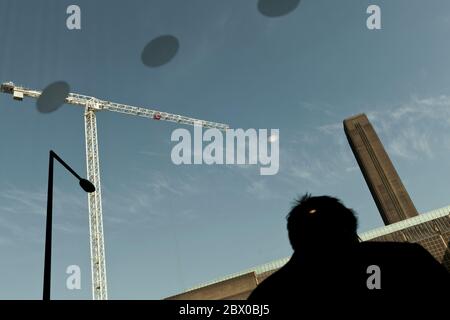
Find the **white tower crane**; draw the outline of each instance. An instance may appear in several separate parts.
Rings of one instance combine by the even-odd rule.
[[[95,113],[99,111],[110,111],[148,118],[156,120],[162,120],[189,125],[198,125],[207,128],[216,128],[220,130],[226,130],[229,125],[201,120],[174,114],[102,100],[93,97],[73,93],[69,93],[64,102],[70,104],[77,105],[85,108],[84,116],[85,124],[86,157],[87,171],[87,179],[94,184],[96,191],[88,194],[89,219],[90,231],[91,268],[92,274],[92,292],[94,300],[107,300],[107,286],[104,242],[102,216],[102,209],[100,175],[97,130]],[[23,100],[24,97],[38,98],[43,92],[14,85],[13,81],[1,84],[0,91],[5,93],[12,94],[15,100]]]

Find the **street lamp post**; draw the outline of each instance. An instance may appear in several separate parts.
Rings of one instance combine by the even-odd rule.
[[[52,213],[53,191],[53,178],[54,158],[61,164],[74,176],[79,180],[79,184],[84,191],[90,193],[95,191],[95,186],[88,180],[82,178],[66,163],[52,150],[50,150],[49,155],[49,164],[48,183],[47,204],[46,227],[45,249],[44,270],[43,296],[43,300],[50,300],[51,282],[51,260],[52,238]]]

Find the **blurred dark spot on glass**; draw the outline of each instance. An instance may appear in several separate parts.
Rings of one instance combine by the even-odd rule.
[[[286,15],[296,9],[300,2],[300,0],[258,0],[258,8],[259,12],[265,16],[270,17],[277,17]]]
[[[141,55],[142,62],[149,67],[158,67],[163,65],[169,62],[177,54],[179,47],[179,42],[177,38],[171,35],[164,35],[156,38],[150,41],[145,47]]]
[[[37,101],[37,108],[39,112],[44,113],[50,113],[57,110],[59,108],[65,103],[65,100],[69,94],[70,90],[69,84],[63,81],[59,81],[51,84],[46,87],[42,92]]]

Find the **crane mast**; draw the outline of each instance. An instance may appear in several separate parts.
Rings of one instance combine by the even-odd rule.
[[[86,157],[87,179],[94,184],[96,191],[88,194],[89,223],[90,231],[91,272],[92,276],[92,295],[94,300],[107,300],[107,290],[106,267],[103,230],[101,190],[98,145],[97,130],[95,110],[95,102],[90,101],[86,106],[84,114],[85,130]]]
[[[102,214],[102,205],[100,175],[100,167],[96,119],[96,112],[104,110],[148,118],[155,120],[160,120],[178,123],[188,125],[196,125],[208,128],[215,128],[221,130],[225,130],[230,127],[225,124],[207,121],[150,109],[146,108],[126,105],[98,99],[94,97],[73,93],[69,93],[65,100],[65,103],[84,107],[85,136],[87,177],[95,186],[96,191],[88,194],[89,221],[90,233],[91,270],[92,282],[92,295],[94,300],[107,300],[107,285],[105,251],[103,227]],[[1,84],[0,91],[5,93],[12,94],[15,100],[23,100],[24,97],[38,98],[43,93],[40,91],[17,86],[12,82],[6,82]]]

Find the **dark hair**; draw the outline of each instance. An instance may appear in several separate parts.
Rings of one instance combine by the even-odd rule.
[[[313,197],[308,193],[296,200],[295,204],[287,216],[287,225],[289,240],[294,250],[304,247],[310,247],[325,242],[332,243],[353,242],[359,240],[357,233],[357,219],[353,210],[345,207],[339,199],[327,196],[323,196]]]

